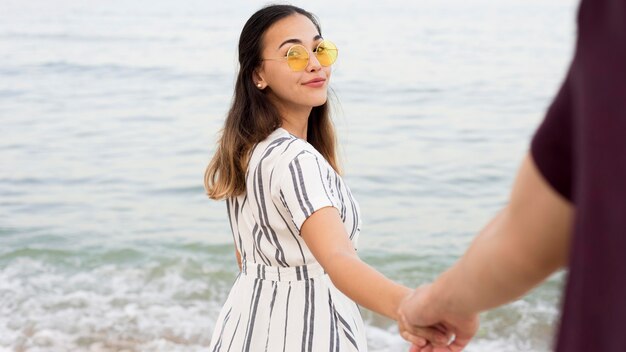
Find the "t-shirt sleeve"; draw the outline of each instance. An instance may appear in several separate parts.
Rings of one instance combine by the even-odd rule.
[[[545,118],[536,132],[531,143],[531,154],[535,164],[542,175],[555,190],[568,200],[572,201],[573,155],[573,108],[571,81],[571,69],[556,97],[549,108]]]
[[[308,217],[321,208],[332,206],[337,207],[328,184],[328,166],[324,160],[319,160],[317,156],[310,152],[304,151],[290,161],[282,174],[277,185],[273,189],[272,196],[275,204],[289,214],[297,230],[300,231],[303,224]]]

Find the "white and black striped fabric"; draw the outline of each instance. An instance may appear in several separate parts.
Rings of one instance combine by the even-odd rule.
[[[247,189],[245,194],[227,200],[227,208],[235,243],[242,257],[242,270],[235,281],[216,323],[209,350],[213,352],[246,352],[250,351],[285,352],[351,352],[368,350],[364,327],[358,306],[337,289],[307,247],[300,234],[300,229],[305,220],[317,210],[326,207],[335,207],[343,220],[346,232],[356,248],[360,227],[359,207],[343,180],[311,145],[279,128],[265,140],[257,145],[252,153],[246,178]]]

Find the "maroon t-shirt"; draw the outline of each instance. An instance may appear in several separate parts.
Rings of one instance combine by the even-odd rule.
[[[559,334],[557,341],[557,352],[589,351],[610,352],[626,352],[626,0],[582,0],[578,15],[578,32],[575,55],[564,83],[532,141],[531,153],[542,175],[554,189],[575,206],[575,221],[571,244],[570,261]]]

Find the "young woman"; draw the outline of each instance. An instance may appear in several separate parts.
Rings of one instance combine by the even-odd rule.
[[[367,351],[367,344],[364,326],[357,303],[397,321],[397,309],[401,300],[411,293],[410,289],[389,280],[359,259],[355,248],[360,230],[359,206],[340,175],[336,155],[335,133],[329,114],[327,91],[333,65],[338,55],[337,46],[322,37],[320,26],[313,15],[297,7],[286,5],[272,5],[259,10],[245,24],[239,40],[239,69],[234,97],[216,153],[206,171],[205,186],[211,199],[226,199],[240,272],[217,320],[209,351]]]

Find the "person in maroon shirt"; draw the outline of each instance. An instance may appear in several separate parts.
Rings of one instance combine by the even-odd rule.
[[[403,318],[400,327],[403,337],[414,342],[413,351],[460,351],[468,344],[478,327],[478,313],[516,299],[541,282],[554,271],[565,266],[569,267],[556,349],[560,352],[592,351],[611,352],[626,352],[626,0],[582,0],[578,14],[578,34],[574,58],[563,84],[532,141],[529,155],[525,157],[515,181],[508,205],[484,228],[461,259],[432,284],[418,288],[401,306],[399,313]],[[415,329],[428,326],[451,337],[451,343],[440,343]],[[431,343],[415,339],[410,333],[431,339]]]

